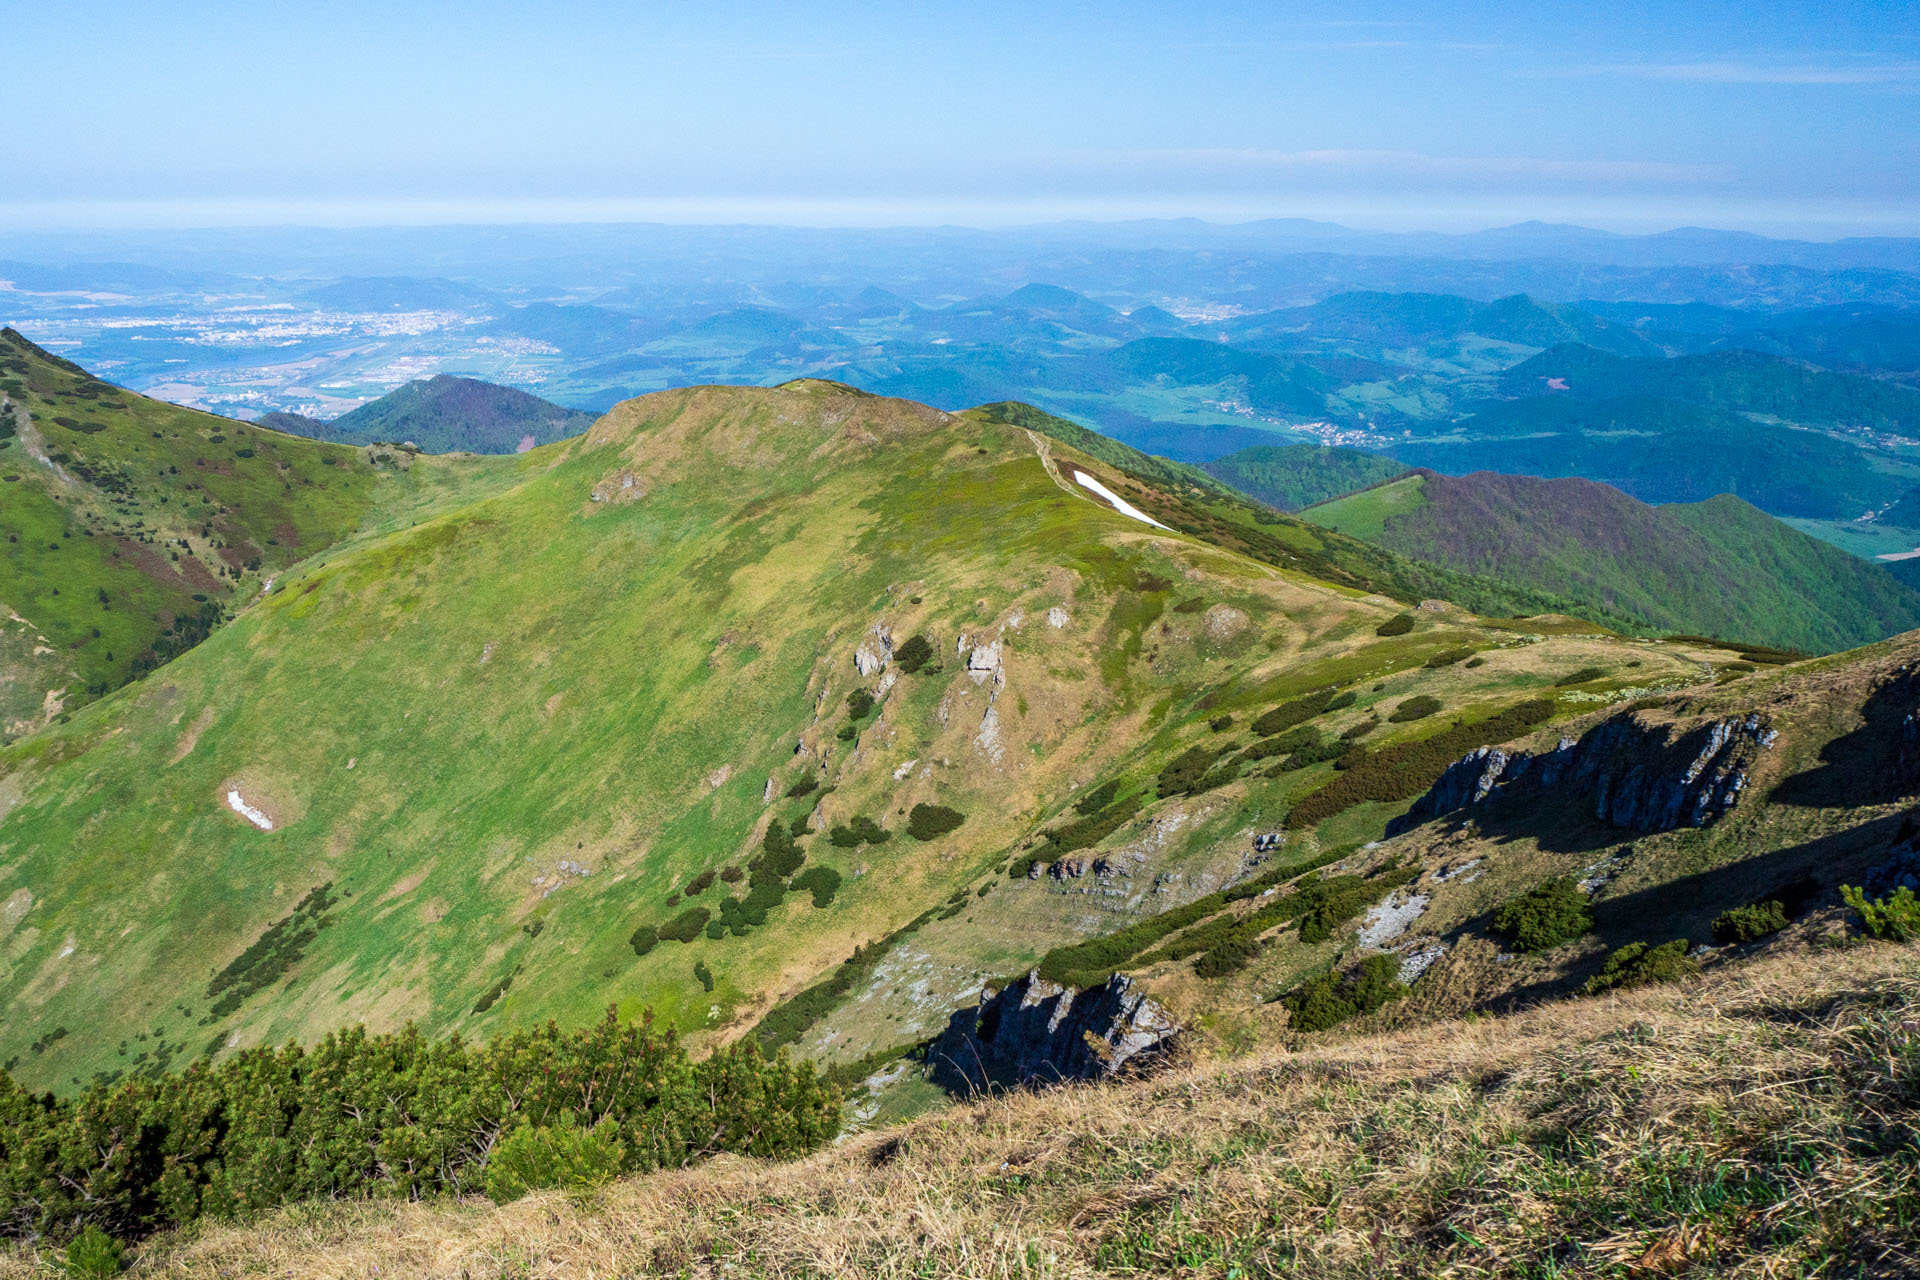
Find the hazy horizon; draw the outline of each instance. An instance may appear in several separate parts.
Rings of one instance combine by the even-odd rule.
[[[1638,234],[1691,224],[1805,239],[1920,234],[1920,24],[1912,9],[1875,4],[1691,6],[1682,11],[1570,11],[1479,2],[1439,14],[1412,4],[1267,6],[1232,2],[1173,12],[1145,4],[1033,7],[991,4],[938,12],[864,2],[795,11],[757,3],[635,8],[573,0],[533,14],[498,5],[384,7],[349,1],[319,16],[222,2],[153,8],[115,0],[90,6],[88,28],[113,38],[76,41],[73,10],[23,11],[9,22],[15,92],[43,122],[0,139],[0,230],[618,222],[819,226],[1002,226],[1186,216],[1229,222],[1296,216],[1371,229],[1464,231],[1539,219]]]

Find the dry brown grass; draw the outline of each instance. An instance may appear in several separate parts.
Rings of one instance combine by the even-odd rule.
[[[702,1168],[627,1180],[582,1203],[544,1194],[514,1204],[361,1202],[297,1207],[251,1225],[211,1227],[149,1244],[133,1273],[152,1277],[617,1277],[621,1276],[1068,1277],[1098,1274],[1406,1276],[1902,1275],[1919,1269],[1920,972],[1913,947],[1869,946],[1847,951],[1798,951],[1724,969],[1704,980],[1288,1053],[1275,1051],[1122,1086],[1071,1088],[962,1106],[789,1165],[722,1159]],[[0,1262],[5,1280],[37,1273],[19,1253]]]

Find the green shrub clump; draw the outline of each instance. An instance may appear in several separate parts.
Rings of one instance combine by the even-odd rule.
[[[1409,989],[1398,981],[1398,962],[1390,956],[1372,956],[1346,975],[1330,972],[1305,981],[1280,998],[1280,1002],[1291,1014],[1290,1027],[1305,1032],[1324,1030],[1355,1017],[1373,1013],[1386,1004],[1406,997]]]
[[[1119,800],[1047,832],[1045,837],[1056,853],[1065,853],[1093,846],[1131,819],[1142,807],[1143,797],[1135,795]]]
[[[1777,900],[1766,900],[1727,910],[1716,917],[1711,926],[1715,941],[1723,946],[1748,943],[1780,931],[1789,923],[1784,904]]]
[[[65,1242],[92,1227],[114,1239],[131,1240],[207,1218],[230,1219],[301,1201],[364,1197],[407,1199],[484,1191],[503,1199],[535,1186],[681,1166],[724,1151],[757,1157],[789,1157],[817,1149],[839,1130],[840,1098],[811,1066],[763,1056],[752,1044],[735,1045],[695,1063],[670,1031],[656,1031],[650,1019],[623,1023],[611,1012],[597,1024],[566,1032],[551,1023],[478,1041],[431,1039],[413,1027],[378,1035],[358,1027],[331,1033],[316,1044],[249,1048],[180,1073],[94,1084],[66,1098],[31,1092],[0,1072],[0,1130],[7,1154],[0,1186],[0,1234]]]
[[[891,838],[891,834],[869,817],[857,816],[845,824],[834,826],[829,833],[829,841],[837,847],[856,848],[863,844],[883,844]]]
[[[791,890],[812,893],[812,906],[816,908],[824,908],[830,905],[843,881],[838,872],[826,866],[816,865],[794,877],[790,884]]]
[[[916,634],[905,642],[894,654],[893,659],[898,668],[904,673],[910,675],[917,674],[935,657],[932,642],[923,634]]]
[[[574,1196],[584,1195],[612,1180],[620,1171],[626,1159],[626,1147],[612,1126],[604,1122],[591,1128],[580,1128],[570,1112],[562,1114],[554,1126],[521,1124],[496,1145],[482,1176],[486,1195],[497,1204],[508,1204],[535,1190],[563,1190]]]
[[[856,721],[864,719],[874,708],[876,703],[872,694],[864,689],[855,689],[847,697],[847,708],[849,717]]]
[[[1619,948],[1608,955],[1600,972],[1588,981],[1583,988],[1589,995],[1617,987],[1621,989],[1677,981],[1700,973],[1699,963],[1688,955],[1689,940],[1677,939],[1651,948],[1644,942],[1634,942]]]
[[[1901,886],[1886,898],[1869,900],[1861,888],[1842,884],[1841,893],[1844,901],[1857,915],[1864,930],[1877,939],[1900,942],[1912,941],[1920,937],[1920,903],[1909,888]]]
[[[1408,634],[1413,630],[1415,623],[1414,614],[1407,612],[1403,612],[1384,622],[1376,628],[1376,636],[1391,637]]]
[[[965,815],[949,807],[924,804],[915,804],[909,815],[908,832],[916,840],[927,842],[958,829],[965,822]]]
[[[1556,681],[1556,687],[1570,687],[1590,682],[1603,677],[1606,673],[1601,667],[1589,666],[1575,670]]]
[[[658,938],[686,943],[692,942],[704,931],[711,914],[707,908],[695,907],[681,913],[658,930]]]
[[[1253,733],[1265,737],[1280,734],[1321,714],[1353,705],[1357,696],[1351,691],[1342,693],[1328,687],[1276,707],[1256,719],[1252,725]]]
[[[819,787],[819,780],[811,774],[801,778],[791,785],[785,793],[786,798],[790,799],[803,797],[812,793]]]
[[[703,960],[697,960],[693,969],[694,977],[701,985],[705,992],[710,993],[715,989],[714,975]]]
[[[81,1280],[100,1280],[119,1275],[127,1268],[123,1247],[96,1225],[89,1224],[69,1243],[64,1256],[64,1270],[66,1275]]]
[[[1213,748],[1197,745],[1187,749],[1164,767],[1156,777],[1156,794],[1163,798],[1189,793],[1202,789],[1201,784],[1222,752]]]
[[[1499,908],[1493,920],[1494,931],[1504,936],[1515,949],[1522,952],[1543,952],[1585,934],[1592,928],[1593,920],[1587,897],[1571,879],[1563,877],[1547,881]]]
[[[685,897],[695,897],[703,893],[713,884],[716,877],[716,872],[710,869],[697,874],[686,886],[682,892]]]
[[[1430,656],[1424,664],[1427,668],[1438,669],[1450,666],[1468,660],[1474,656],[1474,651],[1470,648],[1463,647],[1441,651]]]
[[[645,956],[656,948],[660,936],[658,930],[651,925],[642,925],[637,928],[630,937],[629,942],[636,956]]]
[[[1430,717],[1442,710],[1443,704],[1437,699],[1428,695],[1416,695],[1402,701],[1388,717],[1392,723],[1407,723]]]

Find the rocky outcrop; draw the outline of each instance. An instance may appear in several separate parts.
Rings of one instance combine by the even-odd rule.
[[[1732,808],[1746,787],[1751,766],[1759,751],[1771,748],[1778,734],[1757,713],[1684,727],[1646,724],[1629,714],[1600,723],[1578,739],[1564,738],[1551,750],[1534,753],[1483,746],[1454,763],[1390,830],[1393,834],[1434,818],[1520,797],[1568,797],[1590,799],[1597,817],[1618,828],[1647,833],[1707,825]]]
[[[1131,979],[1117,974],[1101,986],[1077,991],[1042,980],[1036,972],[1008,985],[1002,992],[985,994],[977,1007],[958,1010],[928,1053],[929,1078],[949,1091],[965,1094],[1000,1088],[1107,1079],[1126,1069],[1137,1068],[1167,1053],[1180,1029],[1163,1008],[1145,996]]]

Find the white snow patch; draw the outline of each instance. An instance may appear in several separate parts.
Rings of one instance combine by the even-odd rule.
[[[1076,470],[1074,474],[1078,483],[1106,500],[1119,513],[1157,528],[1172,532],[1169,527],[1140,511],[1086,472]]]
[[[247,802],[237,789],[230,789],[226,798],[228,806],[262,831],[271,831],[274,827],[272,820],[265,812]]]

